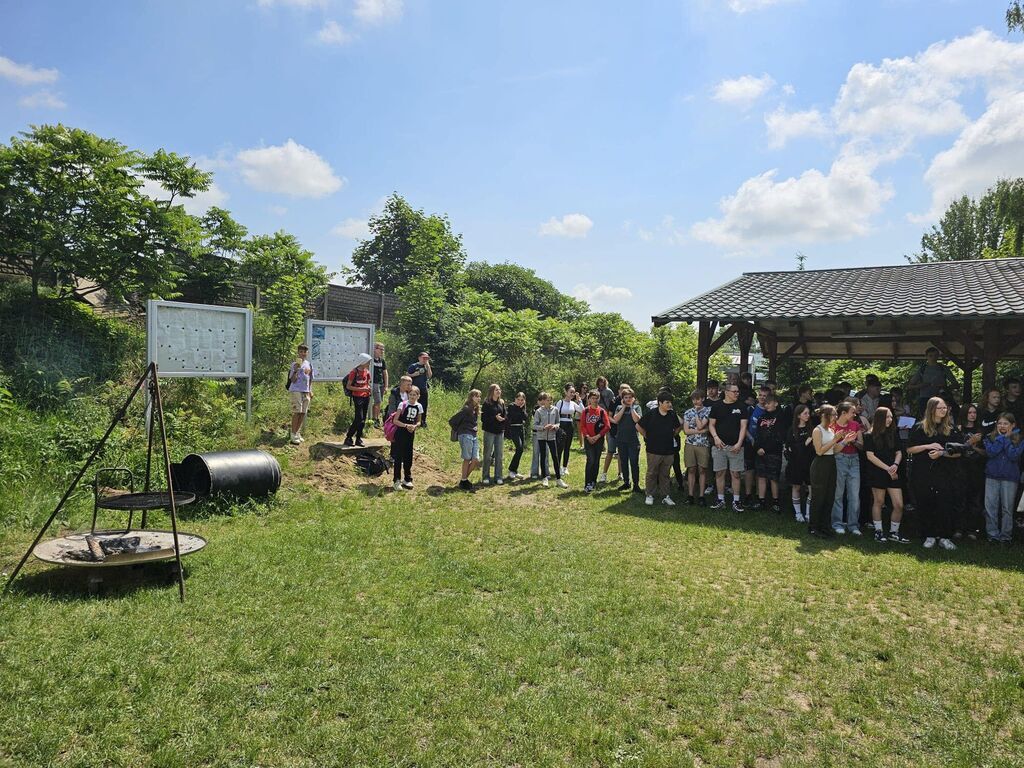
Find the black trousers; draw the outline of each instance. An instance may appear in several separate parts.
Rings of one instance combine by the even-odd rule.
[[[525,431],[524,425],[513,425],[508,428],[507,435],[508,439],[512,441],[515,447],[515,451],[509,466],[509,472],[518,474],[520,462],[524,451]]]
[[[914,486],[917,510],[921,524],[921,533],[924,537],[943,538],[952,538],[955,529],[956,495],[947,475],[949,468],[942,466],[927,466],[931,464],[943,464],[945,460],[931,462],[921,461],[915,466],[914,479]]]
[[[831,514],[835,495],[837,471],[834,455],[829,454],[814,457],[810,468],[811,502],[808,509],[809,527],[820,532],[826,532],[831,530]]]
[[[554,465],[554,472],[556,479],[561,479],[561,471],[559,457],[559,450],[555,440],[539,440],[540,460],[540,474],[541,478],[547,477],[548,473],[548,457],[549,453]]]
[[[562,421],[559,425],[559,429],[557,435],[557,459],[562,461],[561,466],[568,468],[571,450],[575,435],[574,423],[570,421],[566,422]]]
[[[681,462],[682,442],[674,448],[674,456],[673,467],[676,479],[677,486],[679,490],[683,490],[685,485],[685,474],[682,468]]]
[[[601,458],[604,447],[604,440],[603,438],[592,445],[587,439],[584,444],[586,457],[585,482],[586,485],[595,485],[599,474]]]
[[[368,409],[370,401],[370,397],[352,397],[352,401],[354,408],[354,413],[353,420],[346,435],[346,440],[351,440],[354,436],[361,440],[363,436]]]
[[[406,481],[412,481],[411,471],[414,453],[413,449],[415,434],[400,426],[396,431],[394,440],[391,449],[391,455],[394,462],[393,476],[396,483],[401,479],[403,474]]]

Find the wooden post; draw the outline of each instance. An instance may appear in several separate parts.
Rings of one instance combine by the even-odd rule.
[[[709,350],[711,338],[711,329],[709,321],[699,321],[698,326],[697,372],[696,389],[703,389],[708,379],[710,354]]]
[[[739,373],[741,374],[748,371],[750,350],[753,339],[753,331],[750,327],[745,325],[739,329],[737,334],[740,351],[740,358]]]
[[[968,404],[972,402],[973,388],[973,377],[976,366],[976,361],[971,355],[967,354],[965,358],[966,365],[963,369],[962,404],[965,409]]]
[[[768,364],[768,371],[767,376],[769,381],[776,381],[778,356],[778,344],[777,337],[764,334],[758,334],[758,341],[763,354],[767,358]]]
[[[983,337],[982,386],[983,392],[995,386],[996,380],[996,367],[999,357],[1000,330],[995,321],[985,321],[983,329]]]
[[[322,318],[325,322],[329,320],[328,312],[329,302],[330,286],[329,284],[323,294],[323,318]]]

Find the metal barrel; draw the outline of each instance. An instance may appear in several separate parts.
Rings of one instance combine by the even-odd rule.
[[[189,490],[204,496],[226,493],[241,497],[263,496],[275,492],[280,486],[282,474],[278,461],[269,453],[259,450],[239,450],[186,455],[181,464],[182,490]]]

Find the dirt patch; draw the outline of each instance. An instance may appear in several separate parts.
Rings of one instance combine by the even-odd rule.
[[[371,477],[362,472],[355,463],[356,455],[317,455],[321,458],[310,456],[307,446],[298,446],[293,460],[302,463],[310,463],[313,471],[303,480],[324,493],[335,493],[342,490],[360,489],[366,492],[390,490],[394,478],[390,471],[375,477]],[[454,485],[457,480],[448,472],[444,472],[433,458],[427,454],[415,451],[412,472],[416,491],[425,491],[436,486],[449,487]],[[378,451],[384,456],[389,457],[389,451],[385,449]]]

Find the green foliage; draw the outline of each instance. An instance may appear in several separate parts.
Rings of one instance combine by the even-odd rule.
[[[539,319],[537,312],[531,309],[512,311],[469,304],[459,308],[462,318],[459,334],[461,353],[473,371],[473,376],[469,384],[470,389],[477,387],[480,375],[484,368],[500,360],[511,360],[520,356],[536,354],[540,350]]]
[[[1009,5],[1006,12],[1005,19],[1008,31],[1019,31],[1024,32],[1024,8],[1019,0],[1012,0]]]
[[[577,343],[570,353],[592,360],[602,360],[618,357],[633,359],[637,358],[644,344],[645,336],[619,314],[613,312],[589,313],[570,323],[571,333]]]
[[[433,358],[432,368],[435,378],[444,383],[454,385],[460,383],[461,375],[459,336],[461,317],[457,306],[448,299],[447,292],[435,275],[425,273],[417,275],[396,291],[401,304],[395,315],[400,329],[413,355],[427,350]]]
[[[490,264],[483,262],[470,262],[465,266],[464,279],[467,286],[481,292],[488,292],[496,296],[502,303],[506,309],[514,311],[529,309],[534,310],[542,316],[555,317],[560,316],[563,305],[563,296],[551,282],[537,276],[534,270],[510,263]]]
[[[260,291],[260,304],[254,324],[254,361],[256,377],[261,381],[271,378],[280,372],[293,352],[302,331],[307,307],[324,293],[329,277],[324,267],[313,260],[313,254],[302,248],[295,237],[282,231],[272,235],[256,236],[243,243],[240,270],[242,277],[257,286]]]
[[[907,257],[909,261],[921,263],[939,261],[966,260],[1021,255],[1024,230],[1024,178],[1011,180],[1000,180],[977,201],[965,195],[951,204],[938,223],[922,236],[920,253]]]
[[[441,284],[451,291],[457,290],[461,269],[466,259],[461,236],[453,233],[447,217],[434,215],[427,216],[422,210],[415,210],[396,192],[386,201],[383,213],[369,220],[370,238],[361,242],[351,255],[352,267],[345,269],[350,284],[357,283],[376,291],[395,293],[416,276],[427,274],[436,276]]]

